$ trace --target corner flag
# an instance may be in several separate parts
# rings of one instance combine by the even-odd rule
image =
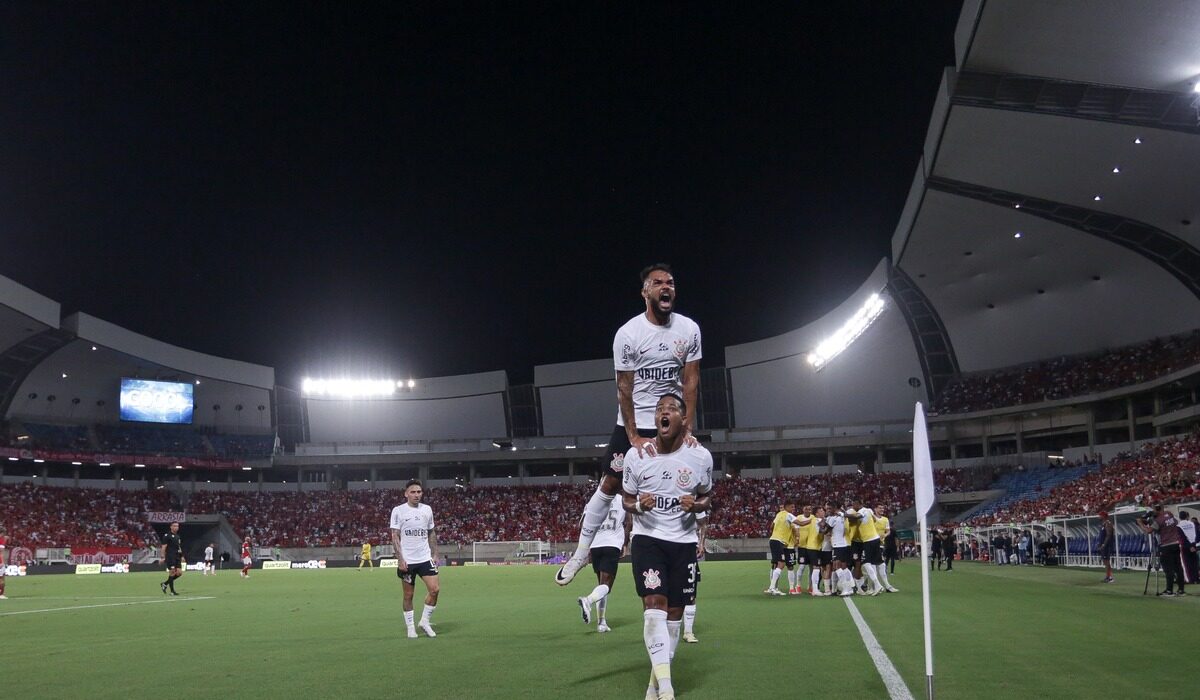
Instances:
[[[924,409],[921,403],[917,402],[915,408],[912,452],[916,508],[919,524],[920,549],[921,557],[923,625],[925,652],[927,700],[933,700],[933,656],[931,626],[931,612],[929,582],[929,553],[932,543],[927,534],[927,516],[935,501],[935,494],[929,445]]]

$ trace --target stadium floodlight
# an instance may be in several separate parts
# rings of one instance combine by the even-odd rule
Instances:
[[[99,466],[105,467],[106,466],[111,466],[111,463],[99,462],[98,465]]]
[[[145,466],[145,464],[135,463],[133,466],[136,468],[144,468]]]
[[[364,398],[388,396],[395,394],[397,386],[396,381],[391,379],[319,379],[305,378],[302,383],[302,393],[311,396],[325,396],[333,398]]]
[[[241,469],[244,471],[251,471],[252,469],[252,467],[247,466],[243,466]]]
[[[414,379],[410,378],[407,382],[407,389],[411,389],[415,388],[415,384],[416,384]]]
[[[831,336],[819,344],[807,357],[808,362],[818,371],[824,367],[827,363],[842,352],[862,334],[882,313],[886,306],[884,298],[878,292],[870,295],[862,307]]]

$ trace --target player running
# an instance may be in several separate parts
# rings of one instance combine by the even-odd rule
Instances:
[[[606,621],[606,613],[607,599],[616,577],[619,560],[629,543],[632,517],[624,511],[621,501],[614,499],[608,516],[597,533],[590,551],[590,558],[599,583],[588,596],[581,597],[578,601],[580,606],[584,623],[590,625],[591,619],[592,605],[596,606],[598,619],[597,632],[604,633],[611,630]]]
[[[679,396],[667,394],[658,400],[655,415],[658,431],[653,454],[632,448],[626,454],[622,481],[624,510],[633,514],[631,549],[635,584],[644,606],[644,642],[651,661],[652,673],[646,696],[658,700],[675,700],[671,671],[671,659],[678,643],[684,605],[695,592],[698,537],[696,515],[711,507],[712,455],[702,446],[686,447],[687,405]]]
[[[585,564],[596,532],[607,516],[611,503],[620,489],[624,457],[631,446],[642,456],[655,456],[655,407],[659,396],[670,393],[682,395],[685,407],[684,444],[692,448],[699,444],[691,434],[695,419],[699,381],[699,364],[702,354],[700,328],[692,319],[674,312],[676,298],[675,281],[669,265],[658,263],[645,268],[641,274],[645,311],[629,320],[615,333],[613,350],[618,396],[617,424],[608,443],[611,461],[605,465],[600,485],[585,507],[576,552],[556,573],[555,582],[561,586],[568,585]]]
[[[406,503],[393,508],[390,518],[391,537],[398,564],[397,573],[403,584],[403,609],[408,638],[418,638],[414,623],[413,601],[416,577],[420,577],[427,590],[419,627],[429,637],[437,637],[431,626],[431,619],[437,604],[440,588],[437,565],[438,551],[432,508],[422,503],[423,489],[420,480],[413,479],[406,484],[405,491]]]
[[[163,535],[160,547],[160,558],[165,560],[168,576],[167,580],[159,584],[163,594],[167,594],[169,588],[171,595],[177,595],[174,584],[175,580],[183,575],[185,563],[183,556],[182,543],[178,533],[180,528],[180,522],[172,522],[169,527],[169,532]]]
[[[252,549],[250,537],[246,536],[243,541],[241,554],[243,567],[240,574],[242,578],[249,578],[249,574],[252,564]]]

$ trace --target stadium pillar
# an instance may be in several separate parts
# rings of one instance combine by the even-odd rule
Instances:
[[[528,471],[526,463],[518,463],[518,485],[525,485],[525,480],[528,475]]]
[[[782,453],[774,453],[770,455],[770,463],[771,473],[773,478],[778,478],[780,475],[782,464]]]
[[[1126,402],[1127,422],[1130,447],[1131,451],[1134,447],[1136,432],[1136,423],[1134,413],[1132,397],[1127,397]]]
[[[298,467],[296,471],[296,490],[301,493],[303,489],[302,485],[304,470]]]
[[[1160,393],[1156,392],[1153,398],[1153,415],[1156,417],[1162,414],[1163,408],[1162,398]],[[1155,438],[1161,438],[1163,434],[1162,426],[1156,424],[1154,428]]]
[[[470,482],[474,481],[477,475],[476,465],[472,463],[469,466],[468,478]]]
[[[264,473],[261,469],[258,473],[258,486],[257,491],[261,493],[263,489],[264,477]]]
[[[376,484],[378,472],[376,467],[371,467],[369,476],[371,489],[376,489]]]
[[[1094,452],[1096,444],[1096,421],[1094,407],[1089,407],[1087,417],[1087,428],[1088,436],[1089,452]]]
[[[885,462],[885,452],[883,444],[878,444],[876,450],[876,473],[882,473],[882,467]],[[880,435],[882,436],[883,433],[881,428]]]
[[[73,474],[74,488],[79,489],[80,470],[77,466],[73,470]]]
[[[232,472],[227,472],[227,491],[232,493],[233,489],[233,476]]]
[[[575,475],[575,462],[572,460],[568,460],[568,468],[567,475],[569,479]]]
[[[827,469],[829,474],[833,474],[834,458],[834,451],[832,447],[828,447],[827,450]]]
[[[427,482],[430,477],[430,469],[428,465],[421,465],[419,468],[419,479],[423,482]]]
[[[951,467],[956,467],[957,449],[956,442],[952,439],[950,443],[950,451]]]
[[[114,483],[114,489],[120,489],[120,484],[121,471],[120,467],[114,467],[113,475]],[[79,475],[79,469],[75,468],[75,486],[78,487]]]
[[[1015,433],[1016,447],[1018,458],[1024,455],[1024,449],[1023,434],[1022,430],[1018,428]]]

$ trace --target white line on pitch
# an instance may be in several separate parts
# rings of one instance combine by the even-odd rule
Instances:
[[[184,602],[215,599],[215,596],[199,596],[195,597],[183,597],[144,601],[97,604],[44,609],[26,610],[0,613],[0,617],[37,613],[111,607],[130,606],[137,605],[167,603]]]
[[[912,695],[908,688],[855,605],[849,597],[843,598],[856,625],[864,643],[892,700],[914,700]]]

